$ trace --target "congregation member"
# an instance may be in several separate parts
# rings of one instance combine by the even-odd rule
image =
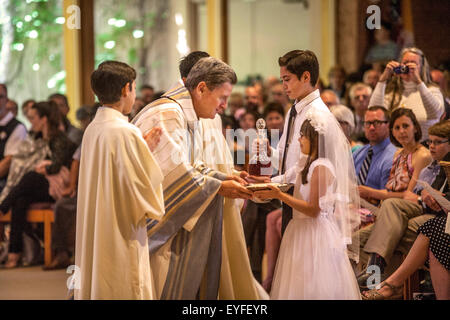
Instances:
[[[33,105],[29,111],[34,137],[24,141],[19,147],[18,152],[13,158],[7,182],[5,187],[0,195],[0,213],[6,214],[11,208],[11,227],[8,259],[4,268],[16,268],[20,263],[21,255],[23,251],[23,233],[31,233],[31,227],[26,218],[29,206],[34,203],[45,202],[54,203],[58,196],[52,177],[60,174],[63,181],[68,179],[68,169],[71,163],[72,156],[77,146],[60,130],[61,115],[54,101],[43,101]]]
[[[372,90],[376,88],[375,87],[379,80],[379,78],[381,74],[380,72],[374,69],[370,69],[366,71],[365,71],[363,75],[363,83],[371,87]]]
[[[331,112],[335,117],[339,123],[344,133],[348,140],[348,142],[351,148],[352,153],[354,152],[362,146],[362,144],[355,141],[351,138],[353,132],[355,128],[354,120],[354,116],[351,110],[347,107],[343,105],[335,105],[330,108]]]
[[[372,93],[371,87],[365,84],[359,82],[351,86],[349,92],[350,106],[354,112],[354,118],[355,128],[352,137],[355,141],[359,141],[365,144],[369,141],[365,138],[364,121],[364,117],[367,110],[368,110],[370,98]]]
[[[340,99],[336,93],[332,90],[328,89],[321,91],[320,97],[327,107],[330,108],[331,106],[340,104]]]
[[[8,174],[13,156],[17,154],[19,145],[27,136],[27,131],[24,125],[14,117],[14,115],[7,108],[8,97],[7,86],[0,83],[0,193],[6,184]]]
[[[399,148],[394,155],[388,181],[383,189],[376,189],[368,186],[363,183],[367,161],[365,159],[358,176],[360,185],[359,188],[360,196],[369,201],[385,200],[389,198],[402,198],[406,192],[412,192],[417,183],[417,179],[422,169],[426,167],[432,160],[429,150],[420,143],[422,135],[421,128],[412,110],[405,108],[399,108],[392,112],[389,124],[390,139],[393,144]]]
[[[408,192],[401,198],[391,198],[384,200],[376,215],[375,223],[359,230],[357,235],[360,240],[360,247],[362,251],[359,257],[366,256],[363,260],[369,259],[368,266],[377,265],[382,274],[382,278],[386,278],[385,267],[390,263],[395,251],[399,251],[406,256],[416,238],[418,228],[428,220],[440,214],[441,208],[423,186],[417,185],[412,192]],[[429,147],[433,162],[423,169],[418,177],[419,181],[424,181],[443,194],[448,192],[448,186],[445,173],[438,161],[450,161],[450,121],[445,121],[436,124],[429,128]],[[364,272],[358,280],[361,287],[367,287],[367,280],[373,272]]]
[[[391,142],[389,136],[389,129],[390,115],[386,108],[374,106],[369,108],[365,114],[364,125],[365,136],[369,143],[353,153],[353,157],[356,173],[358,177],[358,184],[366,186],[375,189],[380,190],[384,189],[388,181],[392,165],[393,158],[397,148]]]
[[[329,69],[328,76],[329,86],[324,89],[328,89],[332,90],[343,104],[346,104],[346,89],[347,91],[346,84],[346,74],[345,70],[342,66],[336,65]]]
[[[55,103],[59,110],[61,115],[62,125],[67,136],[70,140],[78,146],[81,142],[83,134],[81,130],[73,125],[68,118],[68,114],[70,110],[68,99],[65,95],[58,93],[54,93],[56,94],[52,94],[47,98]]]
[[[417,48],[406,48],[401,51],[399,61],[390,60],[379,79],[378,83],[374,90],[368,106],[384,106],[391,111],[399,107],[408,108],[412,110],[417,118],[423,133],[421,141],[428,140],[428,128],[435,123],[439,121],[441,116],[444,112],[444,103],[443,96],[438,87],[431,80],[429,64],[423,52]]]

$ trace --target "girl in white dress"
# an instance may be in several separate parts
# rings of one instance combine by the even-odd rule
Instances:
[[[358,204],[355,175],[349,147],[344,135],[334,118],[330,118],[328,114],[324,114],[310,111],[301,128],[300,141],[301,152],[308,155],[305,166],[298,165],[296,183],[293,197],[270,185],[270,190],[259,191],[254,194],[260,199],[277,198],[293,208],[293,218],[289,223],[282,239],[271,292],[271,299],[341,300],[361,298],[355,275],[350,263],[346,247],[352,231],[359,223],[357,210]]]

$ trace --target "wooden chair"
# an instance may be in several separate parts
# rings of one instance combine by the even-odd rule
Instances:
[[[52,248],[51,243],[52,235],[51,230],[52,226],[51,225],[54,221],[54,212],[51,207],[51,203],[38,203],[31,206],[27,213],[27,222],[34,223],[44,223],[44,262],[45,266],[49,266],[51,262],[52,258]],[[11,210],[5,215],[0,215],[0,223],[11,223]]]

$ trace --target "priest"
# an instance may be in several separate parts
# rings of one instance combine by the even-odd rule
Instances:
[[[164,177],[163,183],[165,208],[166,212],[161,221],[152,220],[148,221],[148,230],[151,264],[158,299],[217,299],[221,266],[222,228],[224,197],[249,199],[253,194],[243,186],[247,183],[238,176],[225,174],[208,168],[202,161],[203,146],[199,126],[199,118],[213,119],[218,111],[226,106],[227,100],[237,79],[233,70],[220,60],[211,57],[200,60],[191,70],[184,85],[180,82],[159,99],[147,106],[132,120],[144,133],[156,126],[164,128],[160,143],[154,151],[154,155],[162,169]]]

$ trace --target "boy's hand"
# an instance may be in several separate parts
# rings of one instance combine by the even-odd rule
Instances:
[[[146,141],[149,148],[152,152],[155,150],[160,141],[160,138],[162,134],[162,129],[158,127],[154,127],[144,135],[144,140]]]
[[[219,190],[218,193],[219,194],[225,197],[231,198],[233,199],[238,198],[247,199],[251,199],[253,195],[254,194],[239,183],[234,180],[226,180],[224,181],[223,181]]]

